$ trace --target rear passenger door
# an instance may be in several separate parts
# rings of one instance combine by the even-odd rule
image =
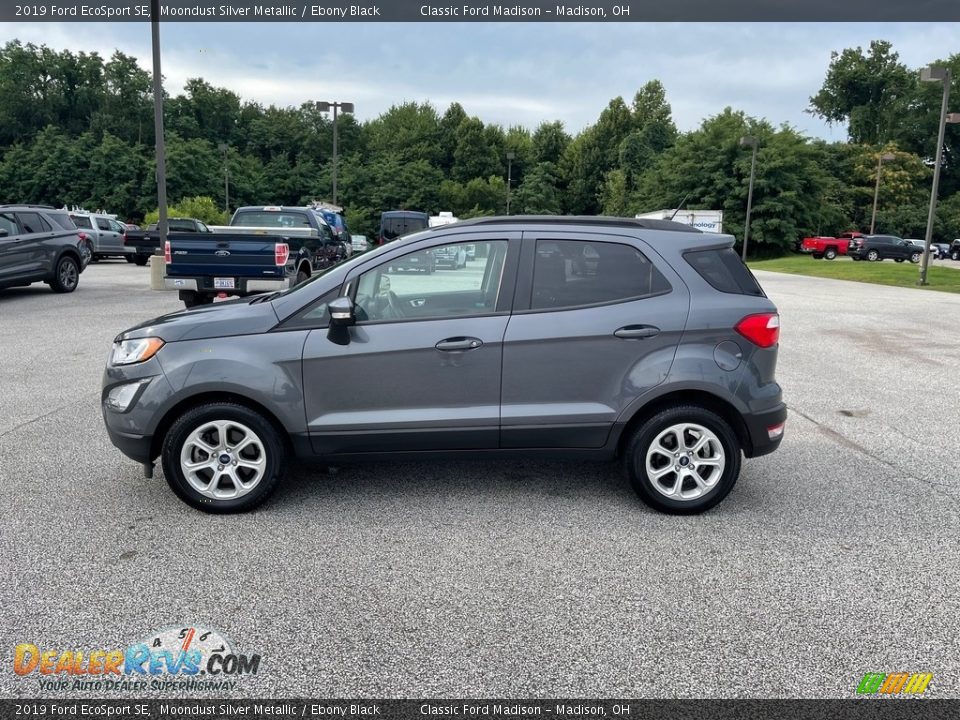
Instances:
[[[28,274],[27,269],[27,251],[22,241],[23,239],[15,215],[11,212],[0,212],[0,283],[12,281]]]
[[[688,291],[676,273],[643,242],[628,236],[558,232],[524,233],[513,315],[504,336],[501,405],[501,447],[561,447],[602,448],[616,419],[637,397],[666,380],[690,307]]]
[[[20,228],[20,245],[19,249],[24,271],[31,275],[51,270],[51,262],[46,256],[50,245],[50,241],[56,234],[51,226],[38,212],[16,212]]]
[[[124,251],[123,247],[121,230],[116,222],[112,223],[110,219],[98,217],[95,220],[99,236],[100,244],[99,252],[113,254],[122,254]]]

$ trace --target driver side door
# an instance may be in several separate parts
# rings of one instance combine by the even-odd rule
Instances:
[[[315,453],[322,454],[497,448],[499,439],[502,344],[510,313],[520,239],[503,233],[484,236],[470,235],[470,242],[477,247],[477,257],[464,268],[429,272],[407,269],[417,265],[397,256],[359,267],[346,281],[347,293],[354,298],[357,319],[346,344],[332,342],[326,329],[313,329],[307,337],[303,359],[304,394],[308,428]],[[428,253],[441,246],[425,247],[426,241],[416,250],[402,254]],[[452,235],[441,247],[462,245]]]

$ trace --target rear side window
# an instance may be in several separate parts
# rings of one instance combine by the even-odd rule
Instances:
[[[78,228],[68,214],[60,212],[62,213],[48,213],[48,216],[52,222],[56,224],[60,229],[73,231]]]
[[[72,219],[77,227],[87,229],[92,229],[92,225],[89,217],[83,216],[71,216]]]
[[[641,252],[632,246],[615,243],[545,239],[537,241],[531,302],[531,309],[540,310],[576,307],[618,302],[670,292],[671,287],[666,278]]]
[[[52,228],[38,213],[16,213],[25,234],[30,234],[46,232],[50,232]]]
[[[764,296],[763,291],[750,271],[732,248],[723,248],[688,252],[683,255],[686,260],[696,271],[699,275],[713,287],[719,291],[727,293]]]

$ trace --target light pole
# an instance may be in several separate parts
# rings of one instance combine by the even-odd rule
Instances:
[[[896,159],[895,155],[891,153],[882,153],[878,155],[877,170],[872,215],[869,235],[875,234],[875,225],[878,202],[878,197],[881,179],[881,171],[882,163],[892,161]]]
[[[354,103],[350,102],[335,102],[321,101],[316,103],[317,109],[321,112],[328,112],[332,110],[333,114],[332,127],[333,135],[332,158],[332,204],[337,205],[337,176],[338,154],[338,144],[337,125],[338,109],[346,113],[354,113]]]
[[[929,257],[937,200],[945,131],[945,127],[948,121],[948,115],[947,110],[949,99],[951,80],[951,74],[948,68],[933,66],[922,68],[919,75],[922,82],[943,82],[943,93],[938,132],[934,171],[924,244],[924,251],[921,260],[919,285],[928,285],[927,280]],[[956,121],[960,120],[957,114],[952,114]]]
[[[225,186],[225,212],[229,217],[229,179],[228,154],[229,146],[225,143],[218,143],[218,149],[223,152],[224,160]]]
[[[151,0],[150,7],[153,74],[154,113],[155,135],[156,172],[159,216],[157,226],[160,242],[160,246],[163,247],[167,237],[168,224],[166,182],[165,149],[163,115],[163,94],[161,66],[159,20],[159,0]]]
[[[742,136],[739,141],[739,145],[752,147],[752,155],[746,214],[745,225],[745,231],[742,252],[742,260],[746,263],[752,207],[752,197],[754,185],[756,162],[759,142],[754,136]]]
[[[506,152],[506,157],[508,161],[508,179],[507,188],[506,211],[506,215],[510,214],[512,175],[512,162],[516,155],[513,151]]]

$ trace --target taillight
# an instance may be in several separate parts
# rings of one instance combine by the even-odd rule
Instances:
[[[165,264],[171,264],[172,260],[171,245],[169,240],[166,240],[164,246],[164,260]]]
[[[289,247],[287,243],[275,243],[275,262],[276,266],[285,266],[289,258]]]
[[[78,234],[79,239],[83,242],[85,242],[88,240],[88,236],[86,233],[80,232]]]
[[[770,348],[779,341],[780,321],[778,313],[762,313],[745,316],[735,327],[737,332],[761,348]]]

